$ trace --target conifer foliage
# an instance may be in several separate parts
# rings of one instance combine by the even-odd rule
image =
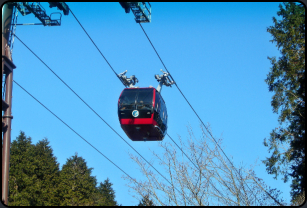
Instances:
[[[273,37],[272,43],[275,43],[281,55],[277,61],[275,57],[269,57],[272,67],[265,81],[269,87],[269,91],[274,92],[271,103],[274,112],[279,114],[279,120],[280,126],[274,129],[271,133],[268,141],[264,140],[264,144],[272,153],[270,157],[263,161],[267,168],[268,173],[275,175],[276,179],[278,175],[282,175],[285,182],[292,176],[291,194],[293,200],[303,193],[305,189],[305,121],[305,8],[303,4],[291,2],[279,6],[280,10],[276,13],[282,19],[278,20],[273,16],[273,21],[274,25],[267,28],[267,30]]]
[[[100,199],[98,204],[96,205],[101,206],[118,206],[118,205],[115,199],[115,192],[112,187],[113,184],[110,181],[108,177],[102,184],[101,182],[97,188],[98,196],[99,200]]]
[[[26,137],[25,132],[20,132],[20,135],[11,143],[10,160],[9,185],[9,198],[8,205],[11,206],[116,206],[118,205],[115,199],[115,192],[112,187],[113,184],[107,179],[97,187],[97,182],[96,177],[91,175],[93,168],[88,168],[85,159],[77,155],[77,153],[66,161],[61,170],[59,168],[59,164],[47,139],[46,138],[33,145],[31,137]]]
[[[149,195],[145,195],[139,203],[138,206],[155,206],[153,202],[150,198]]]
[[[92,168],[88,168],[86,163],[84,159],[80,157],[76,154],[67,160],[66,164],[64,164],[60,174],[61,181],[59,186],[61,190],[61,206],[88,206],[93,205],[92,195],[95,191],[96,183],[96,178],[91,175]]]
[[[12,142],[10,156],[9,188],[9,206],[42,206],[59,205],[59,200],[56,193],[57,186],[59,178],[59,165],[56,161],[56,158],[53,156],[51,147],[47,145],[50,143],[45,139],[39,142],[35,145],[32,144],[31,137],[26,137],[23,131],[16,140]]]

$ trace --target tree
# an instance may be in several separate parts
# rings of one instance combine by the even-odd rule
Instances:
[[[20,131],[20,135],[12,142],[10,154],[9,192],[9,206],[46,206],[59,205],[59,199],[57,195],[57,188],[59,173],[59,166],[52,152],[53,152],[52,148],[48,145],[49,143],[47,139],[40,141],[35,145],[32,144],[30,137],[26,137],[25,133]]]
[[[150,198],[149,195],[145,195],[139,203],[138,206],[155,206],[153,202]]]
[[[35,194],[31,196],[35,199],[37,206],[56,206],[60,205],[59,192],[61,191],[58,189],[59,177],[60,174],[59,165],[56,159],[58,159],[53,155],[53,151],[51,147],[47,138],[46,138],[36,143],[33,154],[33,164],[36,168],[36,175],[37,179],[35,185]]]
[[[77,206],[81,205],[88,206],[117,206],[115,199],[115,192],[112,187],[113,184],[107,179],[97,187],[96,177],[91,176],[92,168],[88,168],[84,159],[76,154],[67,160],[66,164],[64,164],[61,171],[49,143],[48,139],[43,139],[33,146],[31,137],[26,137],[25,132],[20,132],[20,135],[12,143],[10,153],[9,193],[9,206],[58,206],[62,205],[71,206]]]
[[[31,199],[29,187],[31,187],[34,183],[32,179],[33,173],[32,169],[29,164],[30,160],[29,159],[30,153],[33,149],[31,138],[26,136],[23,131],[19,133],[21,134],[12,142],[10,152],[10,158],[9,181],[9,189],[8,206],[31,206],[30,201]]]
[[[115,192],[112,187],[113,184],[109,181],[109,178],[107,178],[102,184],[101,181],[98,187],[97,186],[97,191],[98,195],[97,200],[95,205],[102,206],[118,206],[117,202],[115,199]]]
[[[269,152],[272,152],[271,156],[263,161],[267,168],[267,173],[276,175],[273,177],[276,179],[278,175],[282,175],[285,182],[291,177],[292,179],[291,190],[292,200],[295,200],[298,196],[304,192],[305,188],[305,131],[305,9],[302,4],[290,2],[291,3],[284,3],[285,8],[279,4],[280,11],[276,15],[281,16],[281,20],[277,20],[274,16],[273,18],[274,26],[267,27],[267,31],[272,34],[273,38],[271,42],[276,44],[281,53],[281,58],[280,56],[277,62],[276,57],[268,57],[272,65],[272,67],[265,81],[269,87],[269,91],[274,92],[271,103],[274,113],[278,113],[280,109],[279,120],[280,126],[271,132],[269,140],[264,139],[264,145],[268,147]]]
[[[214,206],[218,205],[229,206],[246,206],[283,205],[284,203],[280,197],[280,192],[276,190],[266,186],[262,179],[258,178],[251,168],[248,170],[242,167],[234,167],[223,155],[218,145],[221,146],[222,139],[218,139],[216,143],[204,130],[201,125],[202,135],[199,140],[195,137],[191,128],[188,129],[190,137],[185,145],[179,136],[182,151],[177,151],[175,146],[168,142],[162,142],[158,144],[163,150],[164,154],[162,156],[152,152],[155,158],[164,169],[168,182],[155,174],[143,160],[131,154],[130,155],[131,159],[138,164],[142,173],[146,179],[132,179],[126,176],[122,176],[129,182],[128,186],[135,192],[138,199],[146,199],[149,195],[153,204],[171,206],[175,205],[180,206],[188,206],[186,205],[199,206],[207,205]]]
[[[66,163],[64,164],[60,173],[60,183],[59,187],[61,191],[61,206],[91,206],[95,204],[94,199],[96,188],[97,181],[95,176],[91,176],[92,168],[88,168],[86,162],[82,157],[78,157],[77,152],[75,155],[68,159]]]

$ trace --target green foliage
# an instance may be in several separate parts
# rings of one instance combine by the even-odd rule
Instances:
[[[21,132],[19,137],[17,137],[15,141],[12,142],[11,147],[10,155],[9,190],[9,197],[8,206],[30,206],[30,199],[28,193],[29,186],[31,187],[33,183],[29,175],[30,169],[28,162],[30,153],[29,152],[33,149],[33,145],[31,143],[31,138],[25,136],[24,132]]]
[[[115,192],[112,187],[113,184],[111,183],[110,182],[108,177],[104,182],[105,183],[100,183],[98,187],[97,186],[97,190],[100,200],[97,205],[100,206],[118,206],[116,201],[115,198]]]
[[[139,203],[138,206],[155,206],[153,202],[149,197],[149,195],[145,195]]]
[[[59,187],[61,190],[61,206],[90,206],[94,204],[93,195],[95,191],[96,183],[96,177],[91,176],[92,168],[88,168],[86,162],[82,157],[78,157],[77,152],[75,155],[68,159],[66,163],[64,164],[60,174],[61,183],[60,181]]]
[[[24,132],[21,132],[19,136],[16,140],[11,143],[9,183],[9,206],[42,206],[59,205],[59,199],[56,193],[59,174],[59,166],[55,158],[52,153],[52,150],[47,139],[42,140],[35,145],[31,144],[31,138],[25,136]]]
[[[8,205],[11,206],[117,206],[115,199],[115,192],[112,187],[113,184],[107,179],[97,187],[96,177],[91,175],[93,168],[88,168],[86,162],[82,157],[78,157],[77,153],[66,161],[61,170],[59,170],[59,166],[47,139],[44,139],[33,145],[30,137],[26,137],[25,133],[20,131],[20,135],[11,143],[9,182],[9,198]]]
[[[33,155],[33,165],[37,168],[35,173],[37,180],[34,189],[37,189],[41,191],[35,191],[35,195],[32,195],[33,198],[37,199],[36,206],[44,206],[59,205],[58,187],[59,179],[59,165],[56,160],[56,158],[53,154],[53,149],[49,146],[49,142],[46,138],[37,143],[34,150]]]
[[[78,157],[77,153],[73,156],[67,160],[66,164],[64,164],[60,174],[61,180],[59,187],[61,191],[61,205],[64,206],[117,206],[117,202],[115,200],[115,192],[112,187],[112,183],[110,183],[109,179],[105,180],[104,183],[100,183],[98,187],[96,187],[97,183],[96,177],[91,176],[92,168],[88,168],[85,161],[82,157]]]
[[[269,87],[269,91],[274,92],[271,104],[273,108],[273,112],[277,113],[280,109],[279,118],[280,127],[276,128],[270,133],[270,137],[268,141],[264,140],[264,144],[272,153],[270,157],[263,161],[267,168],[268,173],[275,175],[276,179],[278,175],[282,175],[285,182],[292,176],[291,194],[293,199],[305,190],[305,123],[305,31],[305,9],[302,4],[290,2],[279,6],[280,10],[276,14],[281,17],[281,21],[273,17],[274,26],[268,27],[267,31],[272,34],[273,38],[271,42],[276,44],[281,53],[281,57],[276,61],[276,57],[268,57],[272,65],[271,70],[267,76],[266,82]]]

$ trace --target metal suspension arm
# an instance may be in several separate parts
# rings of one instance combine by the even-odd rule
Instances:
[[[125,86],[126,87],[133,88],[137,88],[134,86],[137,82],[138,84],[138,80],[135,76],[135,75],[130,76],[130,78],[128,78],[124,75],[127,73],[127,70],[117,75],[118,77],[122,82]]]
[[[155,75],[155,77],[159,83],[158,88],[157,86],[157,90],[160,94],[161,93],[162,87],[163,85],[168,86],[172,87],[171,86],[172,84],[176,84],[175,83],[169,76],[169,73],[165,72],[161,69],[162,70],[160,71],[164,73],[161,75]]]

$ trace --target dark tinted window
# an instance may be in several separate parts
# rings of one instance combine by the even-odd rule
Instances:
[[[159,113],[161,105],[160,102],[160,96],[158,92],[156,90],[155,103],[155,111],[157,111]]]
[[[162,118],[163,123],[166,123],[167,121],[167,112],[165,104],[163,100],[163,99],[160,94],[156,91],[156,97],[155,110],[159,113],[161,120]]]
[[[153,94],[153,89],[127,89],[125,90],[124,90],[120,98],[119,107],[120,110],[135,109],[135,105],[137,108],[138,109],[150,109],[152,108]]]
[[[138,103],[151,103],[152,105],[153,97],[153,89],[139,89],[138,93],[137,102]]]
[[[136,94],[137,93],[136,89],[131,89],[127,90],[124,90],[122,94],[121,95],[119,105],[120,110],[129,109],[134,109],[135,104]]]
[[[137,109],[142,110],[140,109],[145,109],[150,110],[152,108],[153,96],[153,89],[139,89],[137,96]]]
[[[163,121],[165,122],[165,118],[166,114],[165,110],[165,106],[163,102],[161,102],[161,108],[160,115]]]

